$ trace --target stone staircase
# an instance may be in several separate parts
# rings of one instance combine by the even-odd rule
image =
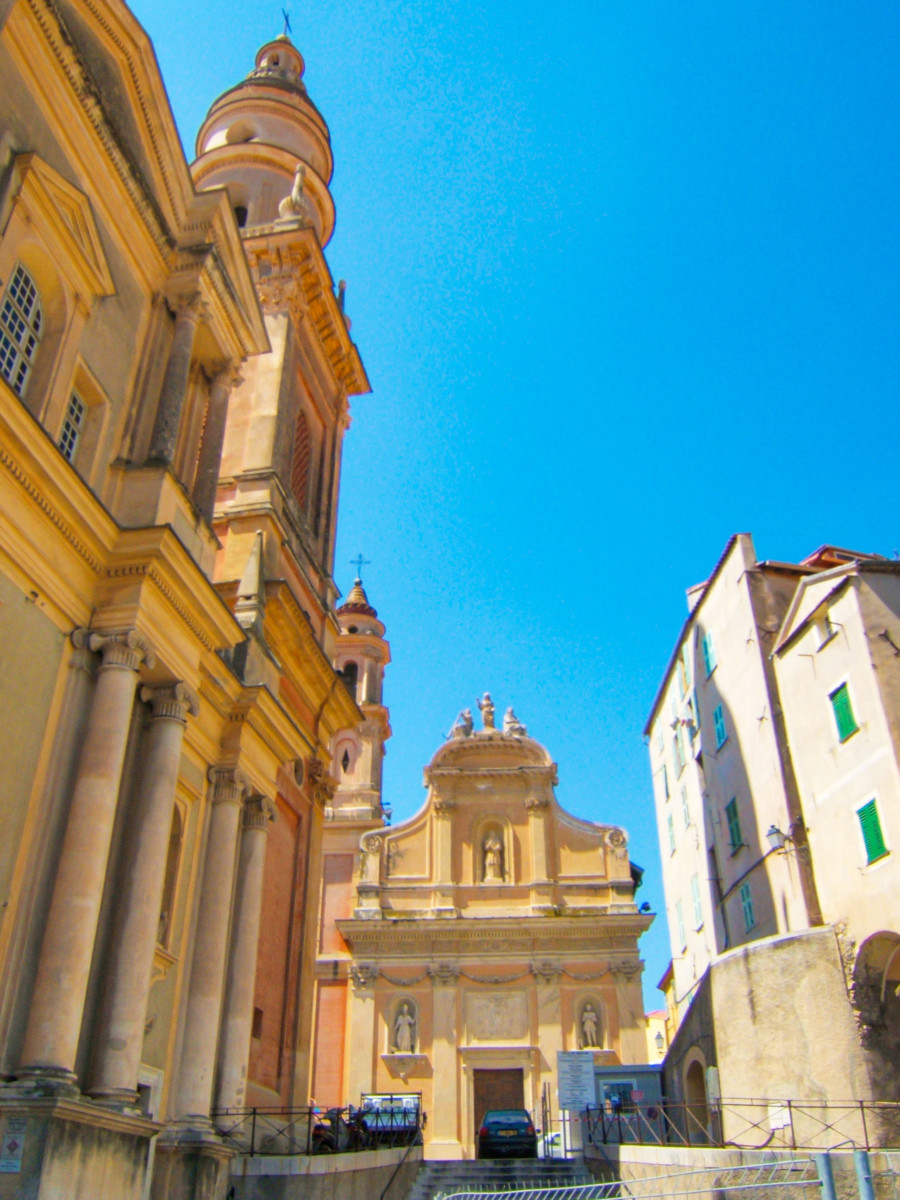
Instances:
[[[433,1200],[437,1194],[448,1195],[458,1192],[498,1192],[522,1189],[536,1190],[561,1187],[572,1187],[595,1183],[593,1177],[580,1159],[501,1159],[462,1161],[443,1161],[431,1160],[423,1162],[419,1172],[405,1200]]]

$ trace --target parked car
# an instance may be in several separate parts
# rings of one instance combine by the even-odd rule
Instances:
[[[486,1159],[500,1157],[537,1158],[537,1137],[534,1125],[530,1115],[526,1110],[491,1110],[485,1114],[478,1132],[478,1157]]]

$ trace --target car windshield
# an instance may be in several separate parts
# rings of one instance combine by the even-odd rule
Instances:
[[[496,1124],[519,1123],[530,1123],[530,1118],[528,1113],[523,1110],[496,1110],[486,1114],[484,1120],[484,1125]]]

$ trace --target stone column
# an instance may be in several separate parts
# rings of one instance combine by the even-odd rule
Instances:
[[[435,1097],[439,1098],[429,1119],[430,1153],[438,1158],[457,1159],[462,1157],[460,1142],[467,1143],[472,1136],[465,1128],[459,1129],[459,1121],[467,1119],[471,1121],[471,1114],[466,1114],[466,1106],[460,1104],[458,1050],[459,1041],[458,1018],[458,968],[450,964],[440,964],[428,968],[433,981],[432,1036],[432,1061]]]
[[[212,768],[208,774],[212,788],[210,823],[196,929],[174,1115],[184,1125],[208,1129],[216,1054],[225,978],[225,967],[238,830],[243,798],[247,790],[245,777],[235,768]]]
[[[351,966],[350,978],[352,987],[349,1017],[348,1061],[346,1074],[347,1098],[355,1103],[360,1095],[374,1091],[377,1068],[375,1037],[375,988],[378,975],[377,968],[363,964]]]
[[[202,301],[198,294],[181,304],[177,310],[173,336],[160,395],[148,458],[148,462],[170,465],[174,456],[188,384],[196,332],[202,312]]]
[[[76,1087],[74,1069],[122,773],[140,664],[144,661],[153,666],[154,658],[146,642],[136,630],[110,636],[78,630],[74,639],[102,655],[89,719],[77,771],[64,840],[44,935],[22,1056],[20,1076],[43,1076]]]
[[[217,374],[210,383],[207,409],[194,486],[194,503],[201,514],[210,522],[213,514],[226,426],[230,391],[242,381],[235,364],[230,363]]]
[[[524,805],[529,815],[529,835],[531,846],[532,869],[531,873],[530,900],[532,911],[539,914],[551,911],[553,904],[553,887],[550,877],[550,866],[547,842],[547,819],[550,808],[550,797],[542,792],[529,794],[524,800]]]
[[[165,875],[175,793],[187,714],[199,712],[197,698],[183,682],[167,686],[141,689],[141,700],[151,705],[152,716],[143,742],[141,781],[129,823],[129,840],[123,890],[117,914],[105,982],[105,995],[96,1032],[93,1065],[87,1092],[94,1097],[134,1104]]]
[[[264,869],[268,828],[275,816],[275,805],[266,796],[256,795],[248,798],[244,804],[237,887],[219,1052],[219,1074],[216,1095],[216,1108],[234,1108],[243,1106],[252,1024],[258,940],[262,902]]]
[[[435,822],[434,832],[436,841],[436,877],[434,891],[433,910],[437,916],[456,916],[457,912],[454,882],[452,876],[452,818],[457,805],[455,800],[436,797],[433,802],[433,810],[439,819]]]

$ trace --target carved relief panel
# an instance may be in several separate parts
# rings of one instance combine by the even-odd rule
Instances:
[[[528,1011],[526,994],[522,990],[499,992],[468,991],[465,996],[465,1023],[467,1042],[509,1041],[524,1039],[528,1034]]]

